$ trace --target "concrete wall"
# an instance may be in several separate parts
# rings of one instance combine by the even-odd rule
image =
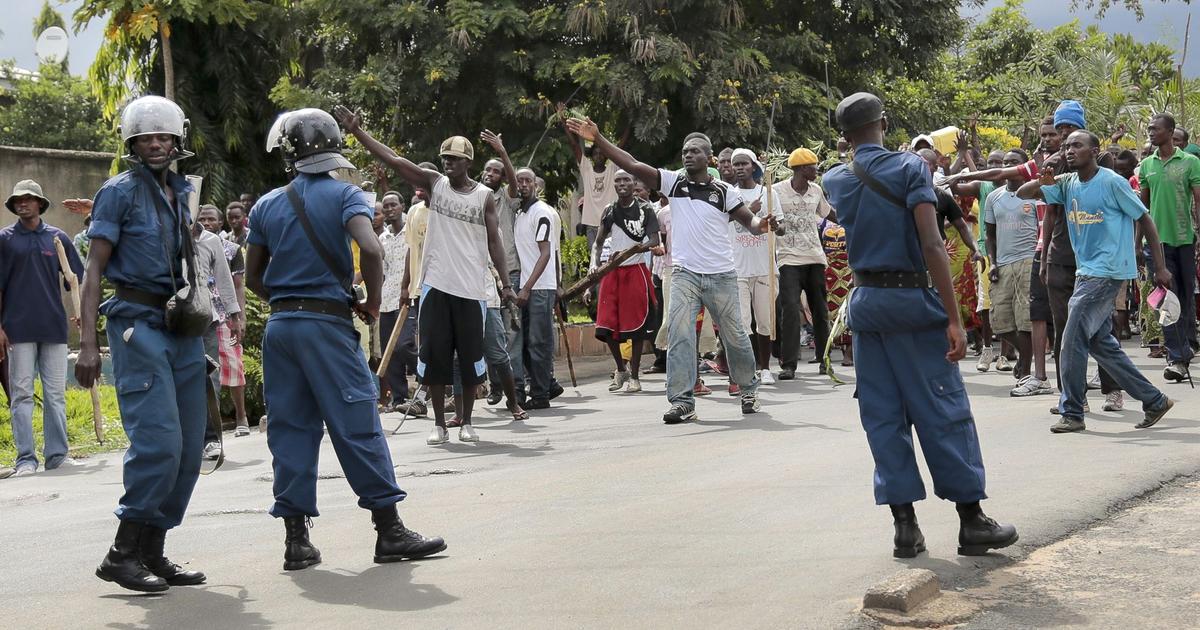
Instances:
[[[51,200],[51,205],[43,217],[44,222],[64,230],[71,238],[83,228],[82,217],[67,212],[61,205],[62,200],[72,198],[92,198],[101,185],[107,180],[115,155],[106,153],[0,146],[0,193],[6,200],[17,182],[26,179],[33,179],[42,186],[45,196]],[[16,221],[16,216],[4,208],[0,225],[8,225]]]

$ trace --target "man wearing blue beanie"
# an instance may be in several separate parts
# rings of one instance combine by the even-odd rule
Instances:
[[[1054,125],[1057,129],[1060,125],[1070,125],[1080,129],[1086,129],[1085,115],[1083,106],[1077,101],[1073,100],[1062,100],[1054,114]]]

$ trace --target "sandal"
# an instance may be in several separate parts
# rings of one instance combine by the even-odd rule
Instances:
[[[523,409],[517,406],[515,410],[510,407],[509,411],[512,413],[513,421],[521,421],[529,419],[529,414]]]
[[[455,415],[453,418],[445,422],[445,427],[450,428],[459,427],[463,425],[463,421],[459,416]]]

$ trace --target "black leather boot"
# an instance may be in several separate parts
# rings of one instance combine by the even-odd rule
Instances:
[[[979,556],[986,555],[990,549],[1000,549],[1014,544],[1019,537],[1014,526],[998,523],[984,514],[978,502],[955,504],[960,518],[960,525],[958,555]]]
[[[419,559],[443,551],[448,547],[441,537],[428,538],[406,528],[399,517],[394,504],[385,508],[372,510],[372,519],[378,535],[375,551],[374,562],[379,563],[397,562],[407,559]]]
[[[321,563],[320,551],[311,544],[308,535],[307,517],[303,516],[283,517],[286,532],[285,543],[285,562],[283,567],[285,571],[299,570]]]
[[[104,559],[95,572],[96,576],[105,581],[113,582],[126,589],[141,592],[164,592],[170,587],[166,581],[150,572],[138,558],[139,540],[144,524],[135,522],[122,520],[119,525],[114,542]]]
[[[912,503],[889,506],[893,515],[895,531],[893,556],[897,558],[914,558],[920,553],[926,551],[925,541],[917,521],[914,508]]]
[[[180,566],[169,561],[164,554],[166,530],[145,524],[140,532],[138,553],[141,563],[155,575],[163,579],[171,586],[199,585],[205,582],[206,577],[202,572],[185,570]]]

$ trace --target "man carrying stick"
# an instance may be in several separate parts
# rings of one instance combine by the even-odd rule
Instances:
[[[636,159],[601,135],[595,123],[586,119],[572,118],[566,122],[570,132],[595,143],[595,147],[620,167],[668,198],[672,209],[673,233],[673,261],[677,268],[672,276],[672,306],[669,315],[667,394],[672,405],[662,418],[666,424],[676,424],[696,418],[693,389],[697,374],[695,320],[702,305],[715,317],[724,342],[732,379],[741,389],[741,407],[744,414],[757,413],[759,405],[756,391],[759,384],[753,352],[746,332],[742,325],[737,293],[737,276],[726,225],[731,220],[739,221],[754,236],[779,227],[773,216],[762,218],[754,216],[741,199],[735,187],[713,178],[706,169],[712,154],[711,143],[702,135],[690,137],[682,147],[683,173],[654,168]]]
[[[626,391],[632,393],[641,392],[639,373],[642,342],[653,296],[653,285],[646,256],[641,255],[628,258],[600,281],[599,302],[597,309],[596,338],[608,344],[617,368],[609,388],[611,392]],[[652,205],[634,197],[634,179],[627,171],[619,170],[613,178],[618,199],[604,211],[591,258],[590,274],[597,269],[603,243],[611,233],[613,254],[647,242],[655,255],[662,255],[664,251],[660,243],[657,217]],[[620,346],[626,340],[632,341],[633,349],[627,368]],[[590,301],[593,291],[589,288],[584,297],[585,301]]]

